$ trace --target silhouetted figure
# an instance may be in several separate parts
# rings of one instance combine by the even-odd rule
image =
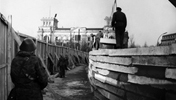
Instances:
[[[125,29],[127,25],[127,21],[126,16],[123,12],[120,11],[123,10],[119,7],[117,7],[116,10],[117,10],[113,15],[113,16],[111,24],[112,27],[115,28],[116,43],[116,48],[123,48],[124,46],[123,45],[124,35]]]
[[[58,68],[59,66],[59,76],[60,78],[64,78],[65,76],[65,71],[68,70],[67,67],[69,62],[68,61],[68,56],[65,57],[61,56],[60,56],[57,66]]]
[[[95,39],[95,44],[94,45],[96,46],[94,46],[97,51],[100,47],[100,38],[104,37],[103,36],[103,33],[100,31],[96,34]]]
[[[53,57],[51,53],[49,53],[49,55],[50,57],[48,57],[48,63],[47,63],[47,67],[49,72],[50,72],[50,75],[53,75],[54,74],[53,68],[54,69],[54,62],[52,61],[53,60]],[[51,58],[50,58],[51,57]]]
[[[91,34],[90,37],[91,35],[91,41],[90,45],[92,46],[90,46],[92,50],[94,48],[95,40],[95,35]]]
[[[33,40],[29,38],[25,38],[20,46],[20,50],[12,61],[11,66],[11,71],[10,73],[13,84],[14,82],[15,87],[11,90],[10,95],[9,95],[7,100],[9,100],[12,95],[14,94],[14,100],[43,100],[43,98],[41,90],[42,90],[47,86],[48,82],[48,76],[46,71],[39,57],[37,57],[34,53],[36,46]]]

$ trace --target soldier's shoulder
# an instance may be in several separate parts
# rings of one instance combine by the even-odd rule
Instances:
[[[11,62],[17,62],[22,61],[22,58],[18,56],[17,56],[11,60],[13,61]]]
[[[35,62],[38,62],[39,61],[39,57],[34,55],[35,56],[31,56],[30,59],[31,59]]]
[[[125,15],[127,15],[123,12],[120,12]]]

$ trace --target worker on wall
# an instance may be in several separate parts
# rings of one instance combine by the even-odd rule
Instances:
[[[97,51],[100,47],[100,38],[103,38],[103,34],[102,31],[99,31],[95,36],[95,44],[94,45],[96,46],[94,46]]]
[[[127,21],[125,13],[124,13],[120,10],[123,10],[119,7],[116,7],[116,11],[113,15],[112,21],[111,24],[112,28],[113,26],[113,30],[115,28],[116,43],[116,48],[124,48],[123,44],[124,36],[125,29],[127,25]]]

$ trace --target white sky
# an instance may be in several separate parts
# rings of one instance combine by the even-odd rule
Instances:
[[[13,27],[16,31],[36,37],[37,35],[38,26],[42,26],[41,18],[46,17],[54,17],[55,13],[57,13],[57,19],[59,20],[58,27],[66,27],[64,28],[77,27],[98,28],[102,28],[106,24],[105,17],[111,15],[112,6],[115,0],[0,0],[0,11],[7,19],[9,14],[13,16],[12,21]],[[148,45],[156,45],[157,40],[160,35],[165,32],[172,33],[176,33],[176,8],[167,0],[117,0],[117,5],[121,7],[123,12],[126,13],[128,24],[126,30],[128,30],[130,36],[134,34],[135,43],[143,46],[146,41]]]

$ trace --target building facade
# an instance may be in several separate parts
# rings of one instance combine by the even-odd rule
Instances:
[[[38,39],[46,42],[62,45],[72,41],[74,43],[76,43],[80,45],[84,42],[89,43],[90,43],[91,39],[91,34],[95,34],[94,35],[98,33],[99,31],[103,31],[103,28],[93,28],[79,27],[63,28],[58,28],[58,22],[59,22],[56,18],[50,17],[46,17],[48,18],[43,18],[41,19],[42,25],[38,27]]]
[[[170,33],[172,34],[163,35],[161,41],[162,42],[158,45],[164,46],[165,45],[170,45],[174,43],[176,43],[176,33]]]

